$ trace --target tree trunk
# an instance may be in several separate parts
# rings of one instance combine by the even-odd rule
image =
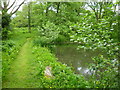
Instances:
[[[10,0],[6,1],[8,0],[2,0],[2,3],[0,0],[0,7],[2,10],[2,39],[4,40],[8,38],[8,32],[10,31],[10,27],[11,17],[13,14],[17,12],[20,7],[25,1],[25,0],[21,3],[20,3],[16,9],[15,10],[16,5],[15,7],[16,0],[14,0],[12,4],[10,5],[9,6]],[[14,10],[10,10],[12,11],[8,14],[8,10],[12,8],[14,8]]]
[[[58,2],[57,5],[57,15],[59,12],[60,2]]]
[[[8,12],[2,11],[2,39],[5,40],[8,38],[8,31],[10,31],[10,24],[11,20],[10,17],[12,16],[6,13]]]
[[[28,28],[30,34],[31,32],[31,6],[30,8],[31,4],[30,2],[28,5]]]

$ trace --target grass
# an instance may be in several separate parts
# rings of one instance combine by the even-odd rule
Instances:
[[[7,75],[6,74],[7,80],[3,82],[3,88],[30,88],[39,87],[34,85],[29,84],[35,82],[34,80],[34,76],[33,72],[35,72],[31,65],[32,65],[34,58],[34,54],[33,56],[31,49],[32,51],[32,44],[30,39],[31,38],[27,39],[26,43],[24,44],[20,50],[20,51],[16,59],[11,65],[11,68]]]
[[[56,55],[51,54],[49,50],[45,47],[38,46],[34,45],[33,41],[34,41],[35,32],[30,34],[28,33],[24,33],[20,31],[18,34],[18,32],[15,34],[14,35],[16,35],[16,39],[15,36],[13,36],[12,35],[11,40],[18,44],[15,45],[20,45],[21,47],[19,51],[17,56],[15,55],[13,60],[10,59],[11,63],[8,64],[7,61],[3,61],[7,63],[4,63],[3,66],[5,65],[9,65],[10,68],[5,70],[7,71],[5,75],[6,79],[4,80],[3,81],[3,88],[84,88],[89,87],[88,83],[84,78],[82,75],[78,75],[74,74],[70,67],[67,66],[62,64],[61,62],[58,62],[56,57],[54,56]],[[54,77],[49,79],[44,76],[44,71],[46,66],[51,66],[52,68],[52,73]],[[4,56],[3,60],[5,58]],[[15,54],[14,52],[13,54]]]
[[[24,79],[28,76],[31,76],[27,74],[29,73],[27,72],[31,72],[31,70],[29,66],[30,66],[29,63],[30,65],[30,60],[33,60],[31,55],[31,45],[32,43],[28,41],[32,41],[33,37],[34,39],[35,34],[34,30],[32,33],[28,33],[27,30],[17,29],[10,35],[9,40],[4,41],[2,41],[6,44],[1,47],[5,48],[5,50],[7,50],[2,52],[2,56],[3,62],[2,60],[3,68],[2,66],[3,71],[2,71],[3,73],[2,78],[3,82],[1,83],[3,83],[3,87],[5,88],[10,87],[29,87],[29,85],[24,85],[25,83],[26,82],[30,80]],[[14,45],[12,47],[10,46],[9,48],[9,44],[12,45],[10,44]],[[27,38],[31,38],[31,40],[30,40]]]
[[[6,80],[4,84],[3,82],[3,89],[4,87],[7,88],[20,88],[21,86],[24,87],[26,80],[25,81],[26,77],[27,76],[25,76],[27,72],[27,70],[26,70],[28,67],[27,63],[28,59],[29,52],[27,51],[29,50],[28,43],[29,45],[28,40],[23,46],[20,51],[18,56],[17,56],[16,60],[13,60],[15,61],[11,64],[11,68],[9,72],[8,73],[7,78],[7,82]]]

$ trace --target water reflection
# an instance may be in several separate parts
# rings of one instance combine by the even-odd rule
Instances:
[[[96,51],[89,50],[79,49],[79,51],[75,49],[78,47],[75,45],[60,45],[62,46],[58,45],[57,47],[56,45],[55,52],[56,56],[60,62],[61,61],[63,63],[64,63],[70,66],[73,66],[74,68],[75,73],[79,74],[83,74],[83,75],[87,76],[92,74],[88,68],[88,64],[93,62],[91,58],[92,57],[96,56],[102,53],[100,50],[96,50]]]
[[[82,68],[83,67],[79,67],[76,69],[80,71]]]
[[[86,74],[90,75],[93,73],[87,68],[78,67],[76,72],[78,73],[82,73],[84,75],[88,75]]]
[[[78,72],[83,74],[84,75],[88,75],[86,74],[90,75],[93,73],[87,68],[83,68],[82,70],[82,67],[78,67],[77,70]]]

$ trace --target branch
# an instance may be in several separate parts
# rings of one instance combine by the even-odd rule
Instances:
[[[0,10],[3,10],[3,6],[2,5],[3,1],[0,1]]]
[[[0,10],[1,10],[5,9],[1,6],[3,5],[0,5]]]
[[[102,7],[103,3],[101,1],[100,3],[100,7],[99,18],[101,19],[102,8],[104,7]]]
[[[10,1],[11,0],[8,0],[7,7],[9,5]]]
[[[57,5],[57,14],[59,12],[60,2],[58,2]]]
[[[99,7],[97,1],[96,3],[95,7],[96,5],[96,11],[98,15]]]
[[[16,0],[6,9],[8,10],[15,4]]]
[[[46,8],[46,16],[48,16],[49,7],[51,6],[51,3],[48,3],[48,6]]]
[[[17,6],[14,6],[10,13],[14,12],[13,11]]]
[[[95,8],[92,7],[92,5],[90,5],[87,3],[90,8],[95,12]],[[90,3],[92,4],[91,1]]]
[[[89,7],[94,11],[97,22],[98,20],[98,10],[97,10],[93,7],[92,6],[92,2],[90,2],[91,5],[88,4]],[[98,4],[94,2],[94,6],[96,4]]]
[[[114,7],[114,11],[115,13],[116,9],[117,4],[115,4]]]
[[[3,2],[3,8],[7,8],[7,3],[5,2]]]
[[[11,14],[12,15],[17,12],[17,11],[20,7],[23,3],[24,5],[25,0],[24,0],[13,13],[12,11]]]

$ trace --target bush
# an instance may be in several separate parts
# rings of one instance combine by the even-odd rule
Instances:
[[[34,39],[33,43],[36,45],[45,46],[51,42],[53,41],[48,38],[44,36],[42,37],[38,37]]]
[[[43,24],[42,27],[39,27],[38,25],[38,29],[40,36],[43,36],[47,38],[51,41],[55,40],[58,36],[59,33],[58,28],[54,23],[48,21],[48,22],[45,23],[47,24]]]
[[[116,39],[112,37],[113,32],[114,34],[115,29],[112,25],[110,28],[109,20],[108,22],[106,19],[101,19],[101,22],[97,23],[98,24],[93,24],[93,22],[89,23],[86,22],[82,24],[72,24],[70,27],[71,30],[74,30],[72,34],[70,36],[72,42],[78,42],[82,44],[78,46],[78,49],[81,48],[93,50],[98,49],[100,49],[106,53],[107,57],[103,57],[103,55],[94,57],[93,59],[94,63],[90,64],[90,69],[94,72],[89,82],[93,89],[94,88],[117,88],[118,86],[118,62],[119,48],[118,43],[120,42],[117,42],[117,37]],[[116,24],[117,22],[113,23]]]
[[[70,40],[66,39],[68,38],[63,35],[60,35],[59,33],[58,38],[55,39],[54,42],[58,42],[57,43],[69,41]]]
[[[90,84],[92,87],[93,88],[117,88],[118,86],[118,61],[116,60],[113,61],[104,57],[102,56],[104,55],[101,55],[93,58],[94,63],[90,65],[90,68],[92,72],[94,72],[90,79],[89,80]]]

